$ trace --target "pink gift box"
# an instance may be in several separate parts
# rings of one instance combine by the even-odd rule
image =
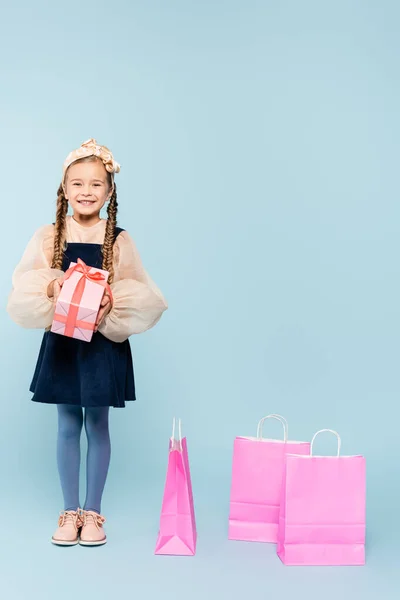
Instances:
[[[86,266],[84,262],[78,259],[78,263],[72,262],[65,275],[65,279],[57,301],[51,331],[57,334],[88,342],[92,339],[94,329],[101,302],[106,288],[109,274],[107,271]]]

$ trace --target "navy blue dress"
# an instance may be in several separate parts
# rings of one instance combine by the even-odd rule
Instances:
[[[109,406],[121,408],[125,406],[125,402],[136,400],[132,356],[129,340],[119,343],[111,341],[98,332],[94,333],[91,342],[86,342],[46,331],[43,338],[30,390],[33,394],[32,401],[51,404],[66,404],[84,407],[102,407]],[[69,243],[65,251],[62,269],[66,272],[71,261],[77,262],[78,257],[92,267],[102,269],[102,253],[100,244]],[[116,227],[116,237],[124,230]]]

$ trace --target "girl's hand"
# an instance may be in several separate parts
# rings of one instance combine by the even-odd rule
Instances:
[[[94,330],[96,333],[100,325],[104,319],[110,311],[112,307],[111,299],[106,290],[105,290],[100,306],[99,312],[97,318],[95,328]]]
[[[52,281],[48,286],[47,291],[47,295],[49,299],[53,300],[54,303],[56,303],[61,290],[62,286],[64,282],[63,277],[61,277]]]

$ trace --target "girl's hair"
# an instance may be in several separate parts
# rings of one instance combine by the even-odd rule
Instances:
[[[107,208],[107,218],[104,242],[102,248],[103,257],[102,268],[109,272],[109,283],[112,283],[114,275],[113,260],[113,247],[115,239],[115,230],[117,222],[117,210],[118,208],[116,184],[112,182],[111,174],[107,172],[107,180],[110,187],[113,185],[113,192]],[[62,269],[63,258],[66,233],[66,220],[68,209],[68,202],[65,197],[63,185],[61,183],[58,190],[55,227],[54,248],[52,268],[58,269]],[[80,162],[91,162],[99,159],[93,156],[78,159],[73,164]]]

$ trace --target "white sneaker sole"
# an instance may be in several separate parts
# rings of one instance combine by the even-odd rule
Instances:
[[[107,542],[107,538],[102,539],[104,540],[94,541],[85,541],[79,540],[79,544],[83,546],[94,546],[103,545]]]
[[[79,540],[78,539],[74,541],[55,540],[54,538],[51,538],[51,543],[55,544],[53,545],[68,546],[73,546],[78,544],[79,542]]]

